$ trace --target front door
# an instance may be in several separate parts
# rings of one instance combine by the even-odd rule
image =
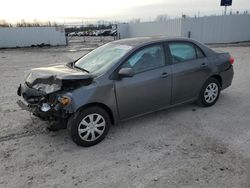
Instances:
[[[115,81],[115,87],[118,107],[119,113],[121,119],[125,119],[142,114],[154,111],[165,107],[170,104],[171,96],[171,66],[166,64],[163,45],[162,47],[161,43],[156,45],[152,45],[139,50],[132,55],[124,63],[121,68],[132,68],[135,73],[133,77],[125,78]]]

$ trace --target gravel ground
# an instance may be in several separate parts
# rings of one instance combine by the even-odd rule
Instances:
[[[68,47],[12,49],[13,50],[0,50],[0,128],[0,187],[21,187],[25,188],[32,187],[108,187],[172,187],[250,187],[250,73],[250,50],[250,46],[238,47],[215,47],[230,52],[235,58],[235,75],[232,86],[223,92],[217,104],[210,108],[202,108],[192,104],[184,105],[131,120],[112,127],[108,136],[101,144],[88,148],[82,148],[75,145],[68,136],[66,129],[58,132],[48,132],[46,128],[47,124],[32,116],[27,112],[20,109],[16,104],[18,98],[16,94],[17,87],[24,77],[24,72],[30,68],[68,62],[79,57],[99,44],[98,38],[91,42],[84,42],[83,37],[80,41],[74,37]]]

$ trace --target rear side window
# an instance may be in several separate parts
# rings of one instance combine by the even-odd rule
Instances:
[[[179,43],[170,43],[169,46],[172,58],[172,62],[175,63],[182,62],[190,60],[196,59],[196,50],[192,44],[188,43],[183,43],[177,42]]]
[[[193,43],[183,42],[177,42],[175,43],[171,43],[169,44],[169,48],[171,53],[172,61],[173,63],[177,63],[186,61],[195,59],[204,58],[205,56],[201,49],[195,45],[191,44]]]

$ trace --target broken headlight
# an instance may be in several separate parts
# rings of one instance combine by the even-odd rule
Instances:
[[[67,96],[62,96],[58,98],[59,103],[63,106],[65,106],[71,104],[71,98]]]

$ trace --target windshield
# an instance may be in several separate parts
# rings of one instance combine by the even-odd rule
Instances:
[[[88,71],[92,74],[98,76],[104,73],[110,68],[118,62],[118,60],[122,58],[128,51],[132,49],[132,47],[127,45],[114,44],[110,43],[97,48],[86,55],[77,61],[75,64],[76,67],[79,67]]]

